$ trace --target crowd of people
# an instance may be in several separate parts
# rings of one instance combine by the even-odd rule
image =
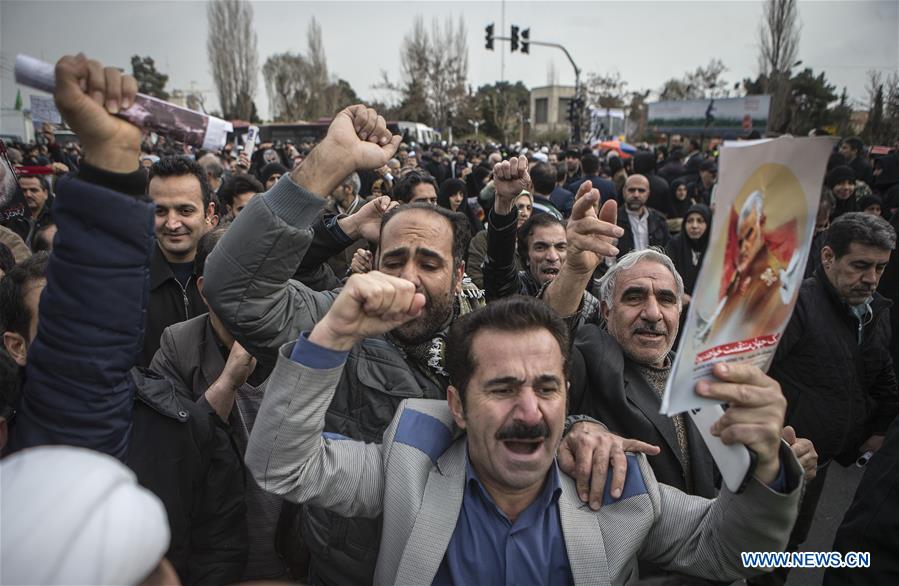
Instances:
[[[806,540],[830,466],[867,462],[867,471],[837,533],[833,550],[872,552],[870,569],[829,568],[826,584],[887,583],[899,573],[899,525],[894,494],[899,482],[898,317],[899,263],[894,252],[899,221],[899,151],[871,160],[858,137],[838,140],[828,163],[805,280],[770,369],[722,363],[694,391],[728,406],[711,434],[753,450],[755,465],[743,491],[728,490],[692,418],[660,415],[662,397],[709,240],[718,172],[715,149],[696,140],[672,140],[629,156],[573,145],[414,144],[390,133],[383,117],[363,105],[339,111],[318,144],[262,143],[249,158],[232,142],[220,152],[201,151],[148,136],[114,114],[134,99],[134,79],[78,54],[57,62],[55,103],[80,144],[59,145],[48,128],[37,145],[10,145],[8,152],[30,212],[25,234],[0,226],[0,380],[0,480],[2,487],[0,582],[55,584],[223,584],[260,580],[317,584],[720,583],[784,584],[786,568],[745,568],[741,551],[794,551]],[[739,216],[740,248],[749,263],[765,253],[762,211]]]

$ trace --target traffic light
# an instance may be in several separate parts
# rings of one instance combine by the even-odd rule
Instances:
[[[485,27],[485,48],[488,50],[494,50],[494,24],[492,23]]]
[[[569,122],[573,124],[576,118],[576,111],[577,107],[576,98],[573,98],[568,101],[568,107],[567,118]]]
[[[529,54],[529,28],[527,29],[523,29],[520,33],[521,42],[520,47],[520,51],[525,54]]]
[[[515,25],[511,25],[511,52],[516,52],[519,48],[519,27]]]

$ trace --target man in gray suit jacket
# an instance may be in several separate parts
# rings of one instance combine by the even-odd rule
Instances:
[[[375,578],[377,584],[519,583],[621,584],[634,577],[637,557],[677,571],[715,579],[736,579],[748,571],[741,564],[740,551],[782,551],[795,517],[802,482],[800,465],[779,438],[786,404],[777,384],[756,368],[738,365],[715,373],[720,381],[700,385],[696,391],[732,405],[717,425],[726,440],[745,444],[758,454],[756,474],[743,493],[736,496],[725,489],[716,500],[701,499],[657,483],[643,456],[631,456],[623,492],[615,498],[608,493],[599,512],[580,503],[573,480],[559,473],[554,457],[563,433],[567,399],[568,328],[556,314],[537,299],[515,296],[464,316],[453,324],[448,341],[449,388],[447,402],[412,398],[402,403],[380,444],[357,442],[322,432],[326,412],[350,349],[361,339],[388,331],[419,315],[427,302],[411,282],[377,272],[352,276],[327,313],[310,332],[282,349],[247,450],[247,464],[260,486],[294,501],[313,504],[347,516],[383,517],[383,531]]]

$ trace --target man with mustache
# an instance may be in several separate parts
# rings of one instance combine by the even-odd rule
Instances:
[[[583,365],[572,370],[571,411],[588,414],[604,422],[610,429],[659,446],[661,453],[648,459],[658,480],[694,495],[712,498],[717,492],[714,477],[714,463],[698,431],[685,413],[671,417],[660,415],[661,399],[671,368],[671,351],[677,335],[684,291],[683,282],[670,259],[656,249],[629,252],[614,264],[598,283],[601,311],[607,326],[583,325],[577,328],[574,345],[584,358]],[[568,228],[569,247],[567,261],[559,275],[545,290],[544,299],[563,316],[578,312],[582,292],[603,257],[619,253],[607,238],[595,231],[599,221],[616,217],[616,202],[606,202],[597,216],[594,196],[588,195],[576,202]],[[810,442],[796,439],[787,431],[788,440],[806,470],[812,475],[815,465],[815,454]],[[751,393],[761,395],[764,387],[777,386],[776,381],[758,371],[757,382]]]
[[[361,105],[346,108],[335,117],[326,136],[301,164],[264,194],[254,197],[232,224],[205,265],[204,293],[213,311],[241,345],[265,367],[275,365],[278,349],[318,323],[326,331],[335,316],[351,317],[337,298],[362,299],[352,277],[343,289],[318,292],[290,279],[311,249],[325,199],[349,173],[374,169],[386,164],[399,147],[400,137],[387,131],[385,120],[374,111]],[[415,202],[389,209],[387,198],[371,202],[381,206],[377,214],[357,213],[328,224],[327,232],[334,240],[349,243],[361,237],[378,244],[373,264],[376,283],[386,275],[413,288],[421,303],[414,319],[391,322],[367,336],[342,336],[349,354],[332,396],[323,405],[324,432],[360,441],[378,443],[402,401],[408,398],[445,399],[448,385],[446,338],[451,323],[472,310],[473,300],[461,294],[469,225],[465,216],[428,203]],[[303,538],[313,554],[309,582],[324,584],[372,583],[380,542],[380,528],[377,520],[346,518],[318,506],[304,506],[301,524]],[[620,442],[600,433],[596,423],[579,423],[562,444],[577,447],[581,495],[598,506],[611,450],[615,463],[613,484],[620,487],[626,465]],[[591,464],[594,460],[600,473],[587,490]],[[615,227],[605,223],[600,229],[613,231]],[[574,473],[574,466],[562,468]]]
[[[403,401],[381,441],[366,443],[321,433],[351,350],[360,340],[390,331],[420,315],[427,300],[411,282],[375,271],[351,277],[325,316],[307,333],[282,348],[247,449],[247,464],[260,486],[295,501],[326,508],[344,516],[384,517],[374,584],[621,584],[636,580],[637,559],[706,579],[735,580],[745,573],[739,552],[780,550],[794,518],[802,485],[800,465],[779,439],[785,404],[777,386],[754,368],[738,365],[720,371],[721,381],[696,387],[703,395],[730,402],[744,416],[739,422],[726,416],[717,422],[723,438],[745,444],[758,453],[757,475],[739,496],[724,489],[717,500],[698,499],[657,481],[643,456],[628,456],[628,477],[622,492],[606,493],[600,512],[581,505],[573,479],[561,474],[554,458],[563,434],[568,395],[569,326],[543,302],[523,295],[501,300],[459,318],[449,331],[447,367],[450,381],[446,400],[410,399]],[[743,384],[752,387],[758,394],[742,397]],[[752,434],[739,423],[752,423]]]
[[[807,536],[830,464],[834,460],[844,466],[851,465],[862,454],[880,450],[886,430],[899,412],[899,393],[890,351],[891,330],[889,320],[892,302],[875,291],[896,243],[896,231],[882,218],[859,212],[849,212],[837,218],[826,231],[818,268],[801,286],[796,305],[768,373],[781,384],[788,404],[786,422],[814,442],[821,462],[816,479],[808,485],[789,546],[795,549]],[[783,584],[788,574],[780,568],[763,583]]]
[[[185,157],[163,157],[149,169],[148,195],[156,206],[155,224],[156,246],[150,268],[150,295],[143,347],[138,362],[139,366],[147,367],[160,346],[160,338],[166,327],[205,314],[207,307],[197,288],[197,277],[194,273],[194,260],[199,239],[213,227],[215,209],[205,171],[198,163]]]

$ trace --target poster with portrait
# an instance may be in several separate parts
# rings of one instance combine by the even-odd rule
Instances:
[[[23,194],[18,184],[17,177],[7,156],[6,144],[0,139],[0,224],[10,229],[23,238],[27,237],[30,227],[29,219],[30,212]]]
[[[697,381],[710,377],[713,366],[720,362],[751,363],[767,371],[796,302],[811,244],[827,160],[834,144],[828,137],[808,138],[783,137],[771,140],[727,142],[721,150],[719,165],[720,174],[712,202],[714,208],[709,245],[688,310],[683,332],[662,402],[662,412],[669,415],[689,411],[710,449],[730,488],[740,483],[749,463],[748,451],[742,446],[726,446],[708,433],[711,425],[724,411],[715,401],[700,397],[693,392]]]

